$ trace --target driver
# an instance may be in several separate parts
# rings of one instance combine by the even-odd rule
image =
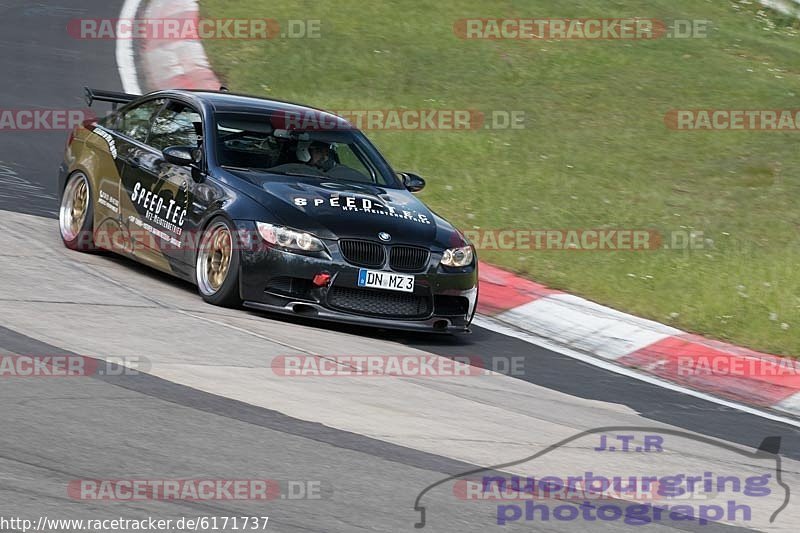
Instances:
[[[324,171],[331,167],[331,146],[327,143],[319,141],[315,141],[308,143],[298,143],[297,154],[298,159],[308,165]]]

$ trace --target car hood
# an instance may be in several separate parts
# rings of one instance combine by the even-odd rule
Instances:
[[[391,243],[416,244],[430,246],[445,236],[444,244],[452,240],[453,228],[407,190],[393,189],[370,184],[326,181],[321,179],[248,172],[246,176],[236,173],[259,187],[255,199],[260,203],[283,224],[293,228],[311,232],[325,239],[350,238],[377,240],[379,233],[385,232],[391,236]]]

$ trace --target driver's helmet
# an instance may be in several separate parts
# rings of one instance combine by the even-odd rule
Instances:
[[[296,155],[298,160],[304,163],[311,161],[311,150],[327,151],[329,154],[332,148],[330,144],[319,141],[301,141],[297,143]]]

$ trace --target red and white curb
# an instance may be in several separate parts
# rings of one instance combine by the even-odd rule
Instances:
[[[734,401],[800,415],[800,363],[794,359],[762,353],[687,333],[672,327],[624,313],[566,293],[555,291],[487,264],[480,264],[480,314],[498,323],[580,353],[593,355],[622,366],[629,367],[690,388]]]
[[[480,263],[480,295],[478,324],[531,342],[604,368],[663,386],[672,386],[677,390],[768,418],[792,423],[794,421],[747,407],[770,408],[800,417],[800,364],[794,359],[766,354],[693,335],[659,323],[630,315],[569,294],[551,289],[488,264]],[[174,88],[218,90],[220,81],[211,69],[201,42],[197,40],[175,41],[152,41],[142,43],[137,56],[147,90]],[[143,15],[150,18],[199,18],[197,0],[150,0]],[[134,53],[119,42],[117,56],[124,87],[127,92],[138,92],[139,78],[130,63]],[[130,17],[136,16],[141,0],[127,0],[122,12]]]
[[[151,89],[184,88],[218,90],[221,86],[221,82],[211,68],[200,40],[196,39],[178,40],[147,39],[142,41],[139,51],[140,67],[146,86]],[[198,23],[200,15],[197,0],[150,0],[143,11],[143,17],[148,20],[181,19],[190,19]]]

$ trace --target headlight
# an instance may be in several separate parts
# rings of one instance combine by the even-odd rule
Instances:
[[[474,253],[471,246],[465,246],[467,247],[454,248],[445,250],[440,264],[451,267],[462,267],[471,265],[474,257]]]
[[[266,223],[257,222],[257,228],[262,238],[269,243],[285,248],[296,250],[311,252],[320,251],[324,249],[323,243],[316,237],[308,233],[296,231],[282,226],[278,226]]]

